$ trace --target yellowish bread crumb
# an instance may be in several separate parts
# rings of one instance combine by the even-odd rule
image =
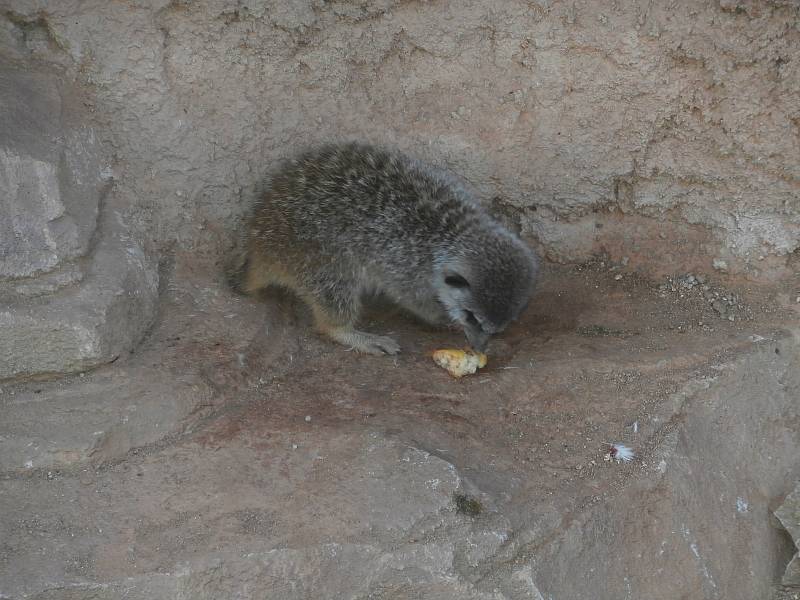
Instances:
[[[474,374],[479,368],[483,368],[487,363],[487,357],[485,354],[476,352],[471,350],[445,349],[433,351],[432,357],[435,363],[439,366],[445,369],[454,377],[459,378],[468,374]]]

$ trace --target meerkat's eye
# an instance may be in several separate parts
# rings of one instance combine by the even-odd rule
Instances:
[[[467,323],[474,326],[479,324],[478,320],[472,312],[468,310],[465,310],[464,312]]]
[[[451,274],[446,276],[444,280],[446,284],[452,287],[459,288],[466,288],[470,287],[468,282],[463,276],[456,274]]]

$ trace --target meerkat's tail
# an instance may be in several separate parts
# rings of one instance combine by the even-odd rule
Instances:
[[[224,268],[225,272],[225,279],[227,284],[230,289],[239,294],[246,295],[246,291],[244,288],[244,280],[249,264],[249,257],[247,245],[245,239],[237,239],[235,244],[226,259]]]
[[[244,275],[247,269],[248,263],[248,259],[245,255],[244,257],[235,257],[235,260],[231,260],[225,272],[226,283],[231,290],[239,294],[244,295],[247,293],[243,287]]]

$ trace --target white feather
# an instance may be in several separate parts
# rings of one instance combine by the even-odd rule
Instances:
[[[630,448],[622,444],[615,443],[611,445],[611,457],[617,462],[624,462],[626,463],[631,461],[634,459],[635,455],[634,451]]]

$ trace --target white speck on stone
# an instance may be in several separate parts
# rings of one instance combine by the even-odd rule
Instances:
[[[304,420],[306,421],[304,422],[311,422],[312,418],[310,415],[306,415]]]
[[[621,280],[623,278],[622,274],[618,274],[616,275],[615,275],[614,279],[617,281]]]
[[[737,497],[736,504],[737,512],[742,513],[747,513],[749,509],[749,504],[745,499],[741,497]]]
[[[656,467],[656,470],[663,474],[664,473],[665,473],[667,468],[667,464],[665,460],[663,458]]]
[[[702,557],[696,542],[692,539],[692,535],[689,529],[684,524],[681,532],[684,538],[689,544],[690,550],[697,560],[700,572],[713,589],[718,587],[707,567],[706,562]]]
[[[29,469],[33,468],[33,461],[31,460],[29,460],[24,463],[25,468]]]
[[[726,260],[714,258],[712,264],[714,269],[724,272],[728,271],[728,264]]]
[[[296,444],[292,444],[292,449],[294,450],[298,449],[298,445]]]

